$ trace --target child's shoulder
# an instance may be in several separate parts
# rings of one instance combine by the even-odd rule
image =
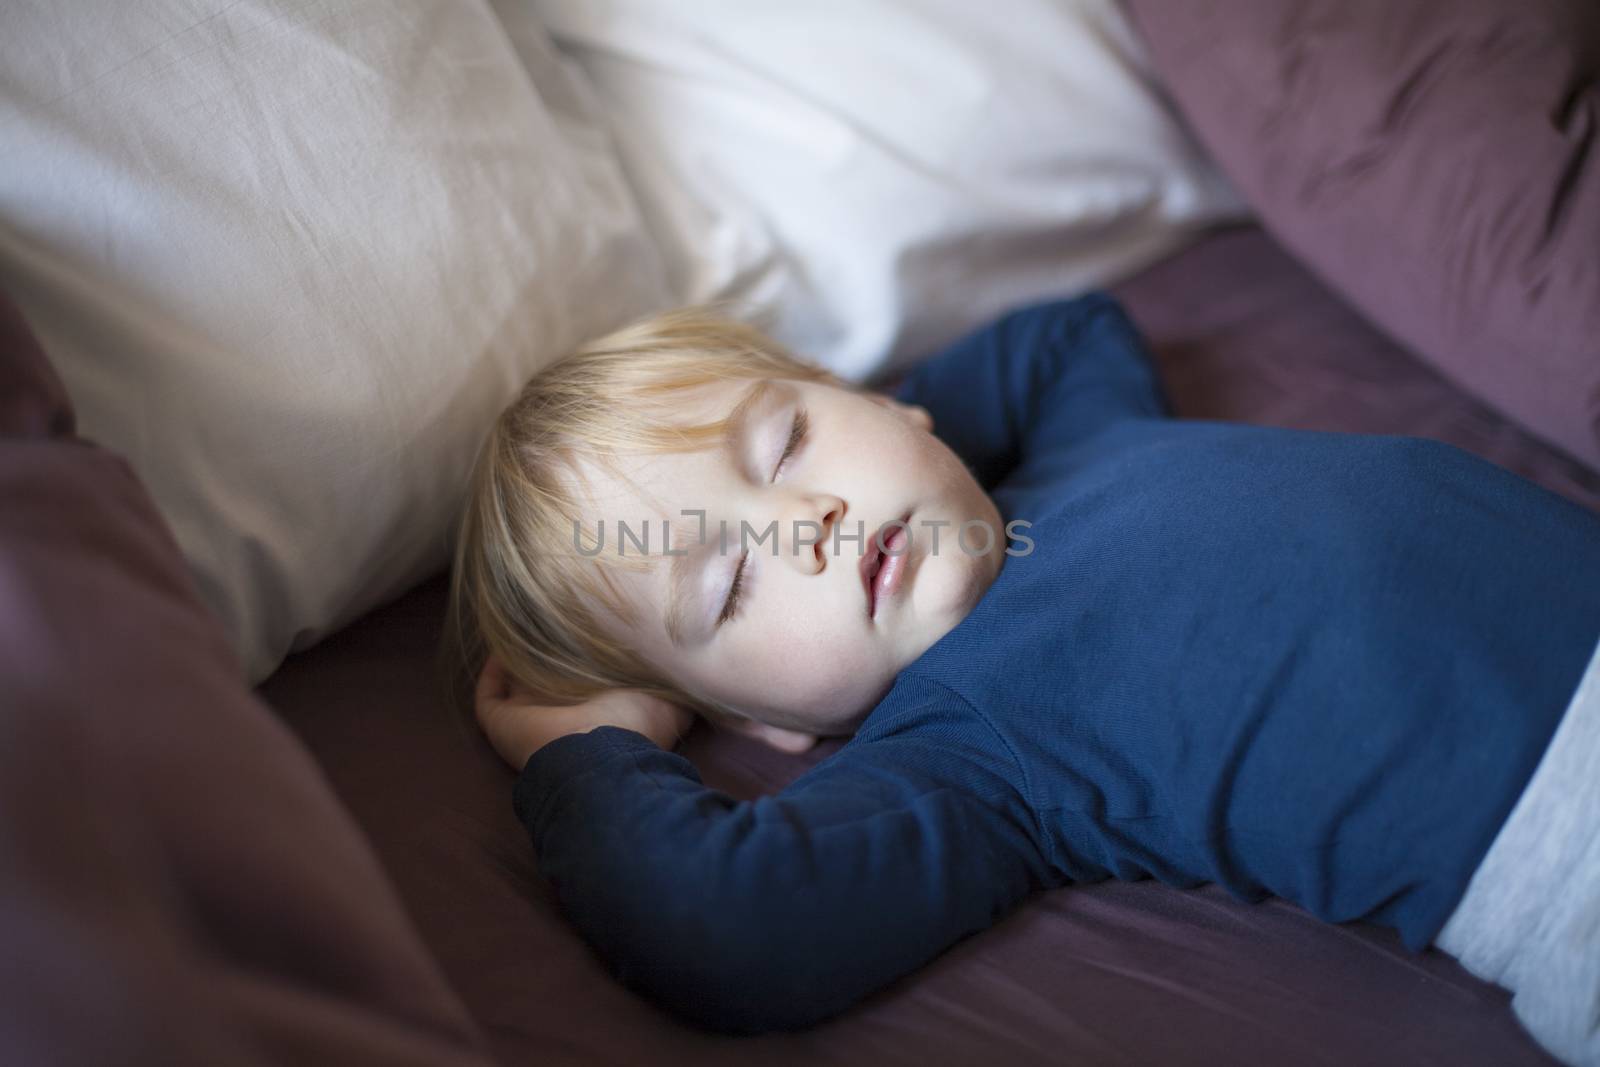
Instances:
[[[1047,440],[1036,441],[1010,476],[992,491],[1003,513],[1042,521],[1087,499],[1103,505],[1116,501],[1145,508],[1193,510],[1232,506],[1240,494],[1254,494],[1292,484],[1308,495],[1345,492],[1352,486],[1405,485],[1444,479],[1467,484],[1497,485],[1516,476],[1452,444],[1426,437],[1282,427],[1202,419],[1125,419],[1088,440],[1058,447]]]

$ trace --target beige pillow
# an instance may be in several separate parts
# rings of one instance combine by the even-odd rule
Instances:
[[[0,41],[0,285],[11,292],[56,365],[77,408],[80,433],[127,457],[172,527],[207,600],[224,621],[254,684],[283,659],[442,568],[469,466],[488,422],[532,372],[572,344],[667,302],[659,259],[577,68],[562,60],[532,24],[518,25],[515,45],[484,1],[362,0],[337,4],[211,0],[79,0],[8,8]]]

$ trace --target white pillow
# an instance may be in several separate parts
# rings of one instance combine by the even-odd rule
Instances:
[[[125,455],[165,513],[208,601],[232,631],[250,682],[262,681],[289,651],[304,647],[443,568],[470,463],[491,419],[535,369],[581,340],[669,302],[660,261],[603,126],[588,112],[585,88],[535,26],[520,26],[515,47],[484,0],[352,0],[335,4],[260,0],[79,0],[7,6],[0,49],[0,284],[14,296],[60,372],[76,405],[81,433]]]
[[[1006,308],[1039,297],[1109,284],[1180,247],[1200,225],[1249,212],[1185,129],[1154,84],[1141,43],[1113,0],[681,0],[536,0],[556,44],[581,61],[611,108],[631,177],[668,257],[675,295],[686,301],[734,295],[777,310],[776,335],[854,381],[900,368]]]

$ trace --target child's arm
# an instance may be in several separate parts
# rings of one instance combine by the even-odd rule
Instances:
[[[716,1030],[744,1033],[809,1026],[833,1015],[937,955],[955,941],[990,925],[1051,879],[1029,809],[1014,786],[1009,762],[981,755],[986,746],[963,746],[963,738],[900,731],[857,738],[776,795],[743,802],[703,785],[692,763],[632,730],[606,726],[552,740],[530,758],[516,782],[515,810],[530,832],[542,873],[555,885],[565,913],[619,979],[684,1017]]]
[[[928,408],[935,432],[971,468],[983,489],[990,490],[1014,468],[1027,450],[1067,446],[1086,439],[1116,420],[1129,417],[1166,417],[1168,410],[1142,338],[1117,301],[1105,292],[1092,292],[1079,298],[1041,303],[1018,309],[975,331],[913,368],[892,393],[896,399]]]

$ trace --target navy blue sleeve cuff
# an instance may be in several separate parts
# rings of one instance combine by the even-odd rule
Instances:
[[[663,751],[654,742],[637,731],[615,726],[601,726],[585,733],[566,735],[546,744],[531,756],[517,778],[513,792],[513,806],[517,816],[533,836],[537,847],[539,834],[557,796],[566,785],[584,774],[600,771],[620,758],[631,764],[636,754]]]

